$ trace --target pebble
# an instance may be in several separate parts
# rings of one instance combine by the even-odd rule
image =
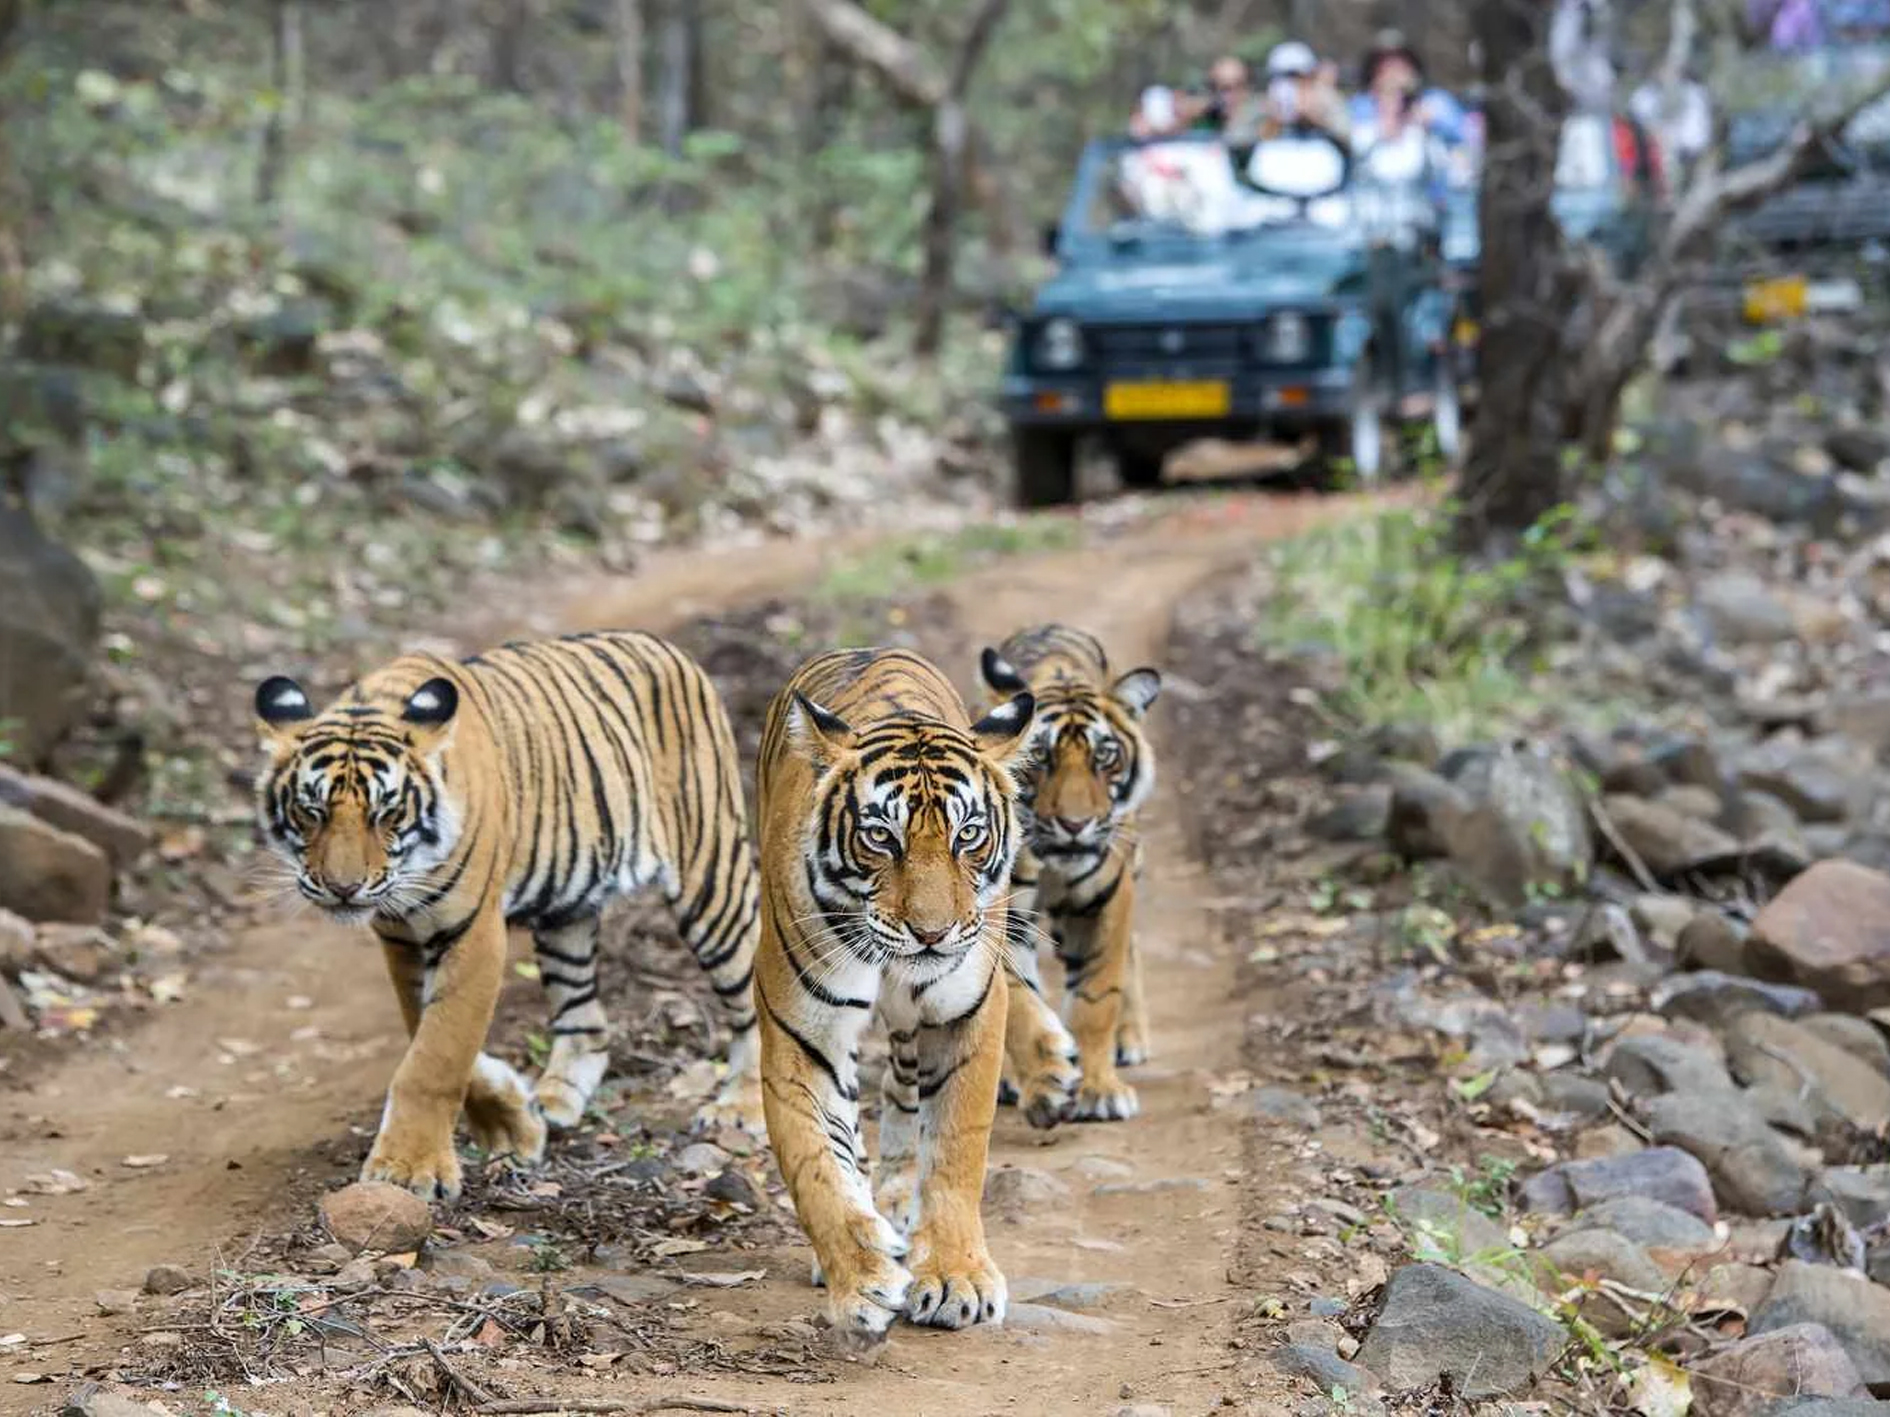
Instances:
[[[1866,1392],[1855,1364],[1827,1327],[1804,1322],[1745,1337],[1728,1348],[1692,1365],[1695,1417],[1764,1417],[1779,1399],[1790,1397],[1856,1397]]]
[[[160,1264],[151,1268],[146,1274],[143,1284],[143,1292],[154,1295],[173,1295],[191,1288],[194,1282],[188,1271],[177,1265]]]
[[[1534,1376],[1543,1373],[1567,1342],[1562,1327],[1515,1298],[1485,1287],[1437,1264],[1410,1264],[1393,1273],[1378,1316],[1360,1348],[1357,1361],[1396,1392],[1431,1386],[1448,1374],[1455,1394],[1471,1399],[1503,1395],[1525,1386]]]
[[[1116,1325],[1108,1320],[1051,1306],[1026,1302],[1010,1304],[1006,1318],[1006,1324],[1028,1330],[1074,1332],[1088,1334],[1108,1334],[1116,1331]]]
[[[127,1290],[100,1290],[94,1296],[96,1306],[102,1315],[117,1315],[134,1312],[141,1296],[137,1291]]]
[[[403,1188],[382,1182],[357,1182],[323,1196],[320,1205],[322,1219],[334,1240],[356,1254],[368,1249],[391,1253],[404,1253],[418,1250],[431,1232],[431,1214],[426,1202]]]

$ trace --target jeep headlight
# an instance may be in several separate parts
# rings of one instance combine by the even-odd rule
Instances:
[[[1042,368],[1060,371],[1074,369],[1084,361],[1084,346],[1081,329],[1075,320],[1065,317],[1055,317],[1046,322],[1039,330],[1034,345],[1035,362]]]
[[[1273,315],[1262,324],[1259,340],[1259,356],[1265,363],[1296,364],[1307,360],[1311,353],[1311,327],[1306,317],[1296,312],[1282,312]]]

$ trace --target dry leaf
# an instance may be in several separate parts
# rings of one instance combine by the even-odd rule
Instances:
[[[730,1288],[765,1278],[765,1270],[736,1272],[682,1272],[679,1276],[685,1285],[721,1288]]]
[[[1689,1376],[1686,1372],[1659,1355],[1654,1355],[1636,1374],[1630,1386],[1630,1397],[1634,1411],[1645,1417],[1687,1417],[1692,1399]]]
[[[159,1166],[168,1161],[168,1153],[130,1155],[124,1157],[121,1164],[127,1167],[137,1169],[146,1169]]]
[[[502,1223],[472,1216],[469,1221],[470,1226],[487,1239],[495,1239],[508,1237],[514,1233],[512,1228]]]
[[[62,1195],[87,1190],[90,1183],[70,1170],[55,1169],[47,1173],[36,1173],[26,1177],[22,1189],[28,1193],[50,1195]]]
[[[528,1194],[537,1197],[555,1198],[563,1195],[563,1189],[560,1183],[553,1181],[540,1181],[528,1186]]]
[[[617,1363],[624,1356],[620,1353],[586,1353],[577,1355],[576,1361],[584,1368],[592,1370],[606,1369]]]
[[[673,1238],[658,1242],[652,1248],[653,1253],[661,1257],[668,1257],[704,1251],[711,1247],[708,1242],[694,1239]]]
[[[7,1218],[0,1220],[0,1228],[22,1228],[38,1224],[37,1219],[19,1219]]]
[[[506,1330],[495,1321],[488,1317],[471,1341],[485,1348],[497,1348],[503,1346],[506,1336]]]

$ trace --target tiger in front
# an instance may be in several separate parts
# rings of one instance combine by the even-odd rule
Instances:
[[[710,978],[732,1031],[726,1082],[696,1120],[760,1128],[759,1051],[750,991],[758,921],[758,879],[747,827],[736,746],[724,706],[703,670],[677,648],[647,634],[599,633],[509,644],[454,663],[426,654],[406,655],[365,676],[320,713],[294,679],[272,676],[256,689],[255,711],[269,763],[257,786],[263,840],[292,865],[300,893],[341,923],[367,923],[378,937],[409,1037],[361,1178],[401,1185],[430,1200],[457,1197],[462,1180],[452,1130],[463,1106],[472,1140],[490,1152],[538,1160],[550,1126],[575,1126],[608,1068],[608,1020],[597,990],[598,918],[609,899],[655,884],[675,911],[681,934]],[[535,1087],[483,1049],[504,973],[507,925],[528,926],[551,1011],[552,1050]]]
[[[1037,967],[1037,944],[1046,928],[1065,971],[1063,1014],[1075,1039],[1080,1077],[1069,1112],[1076,1120],[1126,1120],[1138,1111],[1137,1093],[1115,1070],[1147,1061],[1149,1036],[1141,966],[1132,931],[1135,881],[1142,857],[1134,819],[1155,784],[1155,764],[1142,720],[1162,688],[1158,670],[1142,666],[1113,678],[1103,647],[1091,634],[1049,623],[1020,631],[981,655],[982,678],[997,695],[1034,694],[1037,708],[1017,809],[1024,840],[1015,865],[1009,929],[1012,1035],[1032,1031],[1045,1042],[1033,1049],[1012,1040],[1016,1086],[1033,1122],[1056,1105],[1051,1022]]]
[[[805,663],[770,707],[757,765],[763,920],[754,987],[761,1032],[763,1101],[771,1146],[815,1255],[815,1281],[828,1287],[827,1315],[845,1340],[875,1343],[900,1312],[916,1323],[956,1328],[1005,1316],[1007,1286],[986,1248],[980,1206],[1004,1040],[1008,991],[1002,979],[1005,901],[1016,843],[1012,798],[1032,715],[1032,696],[1021,692],[973,724],[951,683],[926,660],[902,650],[830,652]],[[860,1041],[875,1011],[886,1023],[890,1046],[879,1134],[882,1176],[875,1192],[859,1119]]]

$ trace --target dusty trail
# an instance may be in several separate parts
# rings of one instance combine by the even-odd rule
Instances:
[[[74,1371],[137,1354],[137,1318],[101,1319],[94,1293],[135,1287],[151,1264],[186,1260],[199,1270],[239,1262],[248,1237],[305,1227],[313,1195],[360,1152],[350,1126],[371,1119],[398,1049],[399,1022],[376,957],[366,942],[306,916],[252,930],[225,955],[203,961],[191,994],[118,1045],[76,1057],[12,1097],[0,1127],[0,1192],[57,1166],[87,1179],[87,1190],[0,1212],[35,1224],[0,1229],[0,1335],[22,1331],[30,1343],[0,1348],[0,1412],[50,1410],[61,1387],[11,1385],[19,1372]],[[1086,1317],[1047,1329],[1038,1321],[953,1336],[900,1328],[878,1368],[841,1370],[835,1382],[801,1386],[772,1378],[688,1379],[689,1389],[793,1413],[1106,1413],[1127,1399],[1203,1413],[1236,1396],[1230,1322],[1241,1294],[1229,1282],[1241,1215],[1240,1128],[1208,1105],[1212,1085],[1239,1064],[1244,1002],[1234,999],[1232,959],[1203,910],[1173,791],[1157,790],[1145,835],[1148,851],[1139,919],[1152,1007],[1153,1062],[1128,1074],[1141,1091],[1142,1115],[1130,1123],[1060,1128],[1047,1142],[1008,1110],[1000,1114],[991,1165],[1048,1171],[1068,1194],[990,1223],[993,1248],[1019,1300],[1065,1284],[1096,1285]],[[1255,542],[1346,511],[1345,502],[1253,498],[1194,503],[1096,549],[1004,562],[949,587],[960,643],[927,646],[967,689],[978,646],[1030,621],[1063,617],[1098,633],[1119,665],[1160,661],[1174,606],[1195,585],[1248,555]],[[634,624],[661,629],[690,614],[806,584],[829,550],[808,547],[744,552],[726,562],[676,557],[624,583],[588,588],[554,613],[561,625]],[[801,1247],[739,1256],[743,1268],[765,1259],[767,1280],[714,1296],[690,1321],[727,1326],[787,1321],[816,1309]],[[677,1388],[672,1382],[602,1377],[527,1384],[524,1389],[618,1397]],[[279,1388],[251,1409],[290,1411]],[[359,1399],[315,1407],[347,1412]],[[166,1158],[135,1168],[125,1158]]]

